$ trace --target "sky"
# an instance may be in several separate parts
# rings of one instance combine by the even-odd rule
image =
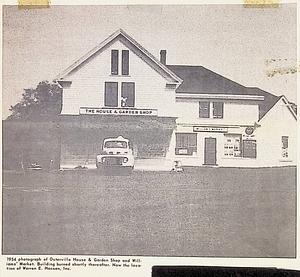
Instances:
[[[10,113],[8,108],[20,101],[23,89],[34,87],[41,81],[46,80],[52,81],[58,74],[91,49],[119,28],[124,30],[157,58],[161,49],[167,49],[167,64],[201,65],[245,86],[258,87],[276,95],[286,95],[290,101],[296,102],[296,74],[276,74],[271,77],[266,73],[273,69],[294,67],[296,63],[297,48],[296,35],[296,4],[285,4],[275,8],[246,8],[241,5],[196,5],[192,6],[166,5],[148,6],[144,5],[134,6],[125,5],[121,6],[54,6],[44,9],[19,9],[15,6],[3,6],[3,56],[2,63],[3,67],[2,86],[2,116],[4,120]]]

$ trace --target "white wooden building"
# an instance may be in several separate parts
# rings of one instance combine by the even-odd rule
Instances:
[[[113,134],[128,137],[133,141],[137,168],[146,169],[169,169],[175,161],[181,161],[184,166],[260,167],[296,165],[296,115],[285,96],[277,96],[257,88],[245,87],[201,66],[171,65],[166,64],[166,50],[161,50],[159,61],[130,36],[120,29],[74,63],[59,75],[56,80],[63,88],[63,100],[61,117],[72,122],[68,126],[84,126],[87,133],[77,140],[72,137],[79,136],[78,132],[66,132],[66,137],[62,137],[61,166],[74,166],[84,163],[92,167],[97,153],[97,148],[101,147],[102,139]],[[90,131],[99,128],[99,136]]]

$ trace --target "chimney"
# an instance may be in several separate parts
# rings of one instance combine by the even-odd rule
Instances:
[[[166,50],[161,50],[160,53],[160,62],[165,65],[166,65]]]

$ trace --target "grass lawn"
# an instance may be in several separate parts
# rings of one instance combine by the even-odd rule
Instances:
[[[128,176],[102,176],[95,170],[48,173],[44,172],[33,172],[27,173],[3,172],[3,254],[69,254],[124,255],[179,256],[220,256],[243,257],[295,257],[296,191],[296,167],[284,168],[245,169],[231,168],[208,168],[188,169],[183,173],[155,172],[135,172]]]

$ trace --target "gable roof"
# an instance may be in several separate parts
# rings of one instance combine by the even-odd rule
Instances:
[[[264,113],[262,117],[259,118],[259,121],[261,121],[277,103],[281,100],[285,103],[286,106],[292,114],[295,119],[297,120],[297,115],[293,108],[292,109],[292,105],[287,99],[284,95],[280,95],[282,96],[277,97],[277,99],[273,105],[269,107],[269,109]]]
[[[258,101],[259,109],[259,120],[263,118],[268,111],[276,104],[280,97],[255,87],[247,87],[237,83],[225,77],[202,66],[176,65],[167,65],[167,67],[176,73],[183,81],[179,86],[176,91],[177,93],[206,94],[219,94],[242,95],[247,95],[264,96],[264,101]]]
[[[62,80],[66,78],[69,74],[76,70],[90,59],[95,55],[101,51],[108,45],[117,39],[120,39],[124,43],[135,48],[136,53],[147,62],[151,64],[155,69],[161,72],[166,76],[173,82],[177,83],[181,83],[182,81],[174,72],[169,69],[157,59],[149,52],[130,36],[122,29],[119,29],[111,35],[91,50],[72,64],[58,75],[54,80]]]
[[[276,103],[283,97],[289,103],[287,99],[283,96],[279,97],[255,87],[246,87],[202,66],[180,65],[165,65],[163,64],[122,29],[119,29],[111,35],[87,53],[72,64],[58,75],[55,79],[55,81],[64,80],[71,73],[78,69],[106,47],[118,39],[127,46],[132,48],[136,54],[170,81],[179,84],[176,90],[176,93],[197,94],[213,94],[243,95],[264,96],[264,101],[258,101],[259,109],[259,120],[261,120]],[[288,107],[296,118],[294,110],[289,106]]]

